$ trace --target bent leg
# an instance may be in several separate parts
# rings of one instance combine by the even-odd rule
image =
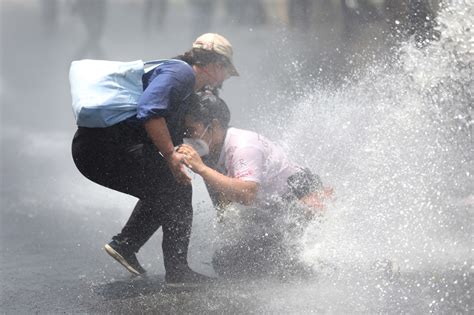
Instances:
[[[159,227],[163,226],[163,255],[167,272],[187,268],[187,255],[192,223],[192,187],[187,185],[181,185],[177,183],[168,167],[166,162],[151,143],[140,143],[141,139],[130,139],[130,133],[134,132],[121,124],[107,128],[79,128],[73,142],[73,156],[78,169],[88,178],[97,183],[109,188],[132,195],[140,199],[121,233],[117,235],[114,239],[124,240],[130,250],[137,252]]]
[[[127,244],[134,253],[138,252],[141,247],[145,244],[158,229],[161,225],[161,213],[157,210],[157,206],[153,203],[146,200],[139,200],[134,209],[127,222],[120,233],[112,238],[113,240]]]
[[[153,146],[141,139],[141,134],[121,123],[107,128],[79,128],[74,137],[72,148],[73,159],[80,172],[86,177],[96,183],[114,190],[140,198],[121,233],[112,238],[127,246],[130,251],[137,252],[161,225],[161,209],[159,197],[163,186],[177,185],[170,182],[171,174],[164,160]]]

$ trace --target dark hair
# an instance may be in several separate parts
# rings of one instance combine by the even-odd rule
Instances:
[[[226,103],[220,98],[208,90],[194,93],[190,96],[188,100],[189,104],[186,114],[192,117],[193,121],[201,122],[205,125],[211,124],[212,120],[217,119],[222,127],[227,130],[230,120],[230,111]]]
[[[224,56],[218,53],[211,51],[199,48],[194,48],[172,59],[178,59],[183,61],[191,65],[196,65],[205,66],[211,63],[218,63],[229,64],[229,60]]]

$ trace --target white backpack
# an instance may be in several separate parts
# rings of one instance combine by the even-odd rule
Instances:
[[[124,62],[86,59],[71,62],[69,77],[71,87],[72,105],[77,125],[84,127],[107,127],[115,124],[135,115],[138,101],[143,93],[143,89],[142,76],[149,71],[168,61],[167,59],[144,62],[140,60],[129,62]]]

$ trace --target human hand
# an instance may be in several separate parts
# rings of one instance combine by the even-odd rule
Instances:
[[[174,177],[178,183],[182,184],[187,185],[191,184],[191,178],[187,173],[184,167],[185,162],[186,164],[185,156],[184,154],[174,151],[166,158],[169,167]]]
[[[324,187],[321,191],[315,192],[309,194],[299,199],[306,207],[305,214],[306,219],[312,219],[323,214],[326,208],[327,201],[334,200],[334,189],[330,187]]]
[[[198,174],[200,174],[206,166],[203,162],[200,156],[195,149],[191,146],[186,144],[181,144],[178,148],[177,152],[183,154],[185,157],[185,164],[194,172]]]
[[[335,198],[334,193],[334,189],[331,187],[324,187],[319,193],[322,199],[325,200],[334,200]]]

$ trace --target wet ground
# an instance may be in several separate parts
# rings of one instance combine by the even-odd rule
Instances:
[[[67,69],[85,41],[86,33],[77,17],[72,17],[63,5],[57,26],[52,33],[42,21],[38,1],[5,1],[1,2],[1,75],[0,79],[1,113],[1,202],[0,311],[7,313],[157,313],[350,313],[426,313],[432,311],[440,313],[468,313],[471,309],[472,270],[467,266],[450,270],[430,270],[422,272],[405,272],[395,276],[376,270],[355,281],[341,275],[322,275],[314,279],[258,279],[234,282],[219,281],[214,285],[191,290],[171,290],[164,286],[159,234],[151,239],[139,253],[139,259],[148,271],[148,276],[133,278],[103,251],[102,246],[121,228],[134,203],[134,199],[103,188],[88,181],[77,172],[70,157],[70,141],[75,129],[70,103]],[[234,43],[237,65],[242,77],[228,82],[222,94],[232,108],[234,124],[244,127],[258,126],[258,120],[248,118],[248,114],[259,112],[253,104],[262,104],[261,111],[280,104],[266,102],[291,79],[289,73],[303,77],[313,71],[334,71],[326,76],[337,81],[345,68],[344,57],[335,49],[343,46],[337,29],[318,34],[319,40],[293,37],[293,52],[282,49],[276,44],[283,33],[274,24],[260,27],[230,25],[220,16],[215,19],[214,26]],[[126,1],[120,1],[110,8],[101,46],[106,59],[120,60],[151,59],[172,56],[188,49],[195,31],[183,0],[170,10],[167,27],[148,34],[141,27],[142,10]],[[208,227],[214,216],[201,186],[196,190],[196,211],[190,255],[191,267],[211,276],[210,258],[213,233]],[[311,56],[311,67],[287,61],[298,55]],[[350,49],[358,50],[360,42],[354,40]],[[367,39],[372,29],[357,36]],[[375,39],[373,50],[382,45]],[[267,113],[269,117],[279,115],[276,111]]]
[[[222,280],[212,285],[195,288],[176,289],[165,287],[162,270],[156,265],[157,257],[139,255],[150,273],[143,277],[133,277],[104,253],[100,247],[106,238],[103,232],[96,229],[101,226],[112,231],[110,221],[105,217],[94,217],[94,224],[87,224],[83,216],[70,214],[66,209],[42,209],[35,215],[2,212],[2,257],[1,268],[2,286],[0,309],[7,313],[106,313],[201,313],[380,313],[468,313],[473,307],[469,292],[472,285],[472,274],[468,267],[460,270],[439,270],[393,274],[375,269],[363,274],[324,274],[311,279],[253,279],[229,282]],[[193,261],[193,267],[209,274],[213,274],[205,263]],[[157,253],[158,244],[152,241],[142,251]],[[200,255],[193,249],[194,258]]]

